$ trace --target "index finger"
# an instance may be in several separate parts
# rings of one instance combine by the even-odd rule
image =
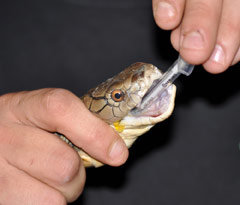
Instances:
[[[10,101],[10,109],[18,121],[30,126],[35,126],[50,132],[58,132],[63,134],[76,145],[81,148],[91,156],[100,161],[111,165],[116,166],[123,164],[126,160],[128,156],[128,150],[125,144],[119,135],[107,124],[92,114],[88,110],[80,99],[69,91],[62,89],[43,89],[35,91],[24,92],[13,95],[9,95]]]
[[[190,1],[186,1],[186,4],[184,14],[181,25],[176,29],[172,33],[171,37],[173,46],[178,49],[181,55],[188,63],[195,64],[201,64],[205,62],[210,56],[215,46],[216,42],[217,35],[221,17],[222,7],[222,1],[216,0],[209,1],[207,0],[192,0]]]

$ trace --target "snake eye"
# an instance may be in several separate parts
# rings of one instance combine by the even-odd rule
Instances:
[[[124,92],[122,90],[116,89],[118,90],[113,90],[111,94],[112,99],[116,102],[119,102],[123,100],[124,96]]]

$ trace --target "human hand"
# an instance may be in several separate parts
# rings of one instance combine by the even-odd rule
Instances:
[[[210,0],[212,1],[204,0],[152,0],[154,17],[157,25],[163,29],[172,30],[171,37],[171,41],[173,46],[188,63],[195,64],[202,64],[206,70],[212,73],[219,73],[225,71],[230,65],[234,65],[240,61],[240,0]]]
[[[82,162],[78,154],[68,145],[58,137],[51,133],[56,132],[61,133],[68,137],[73,143],[98,160],[111,165],[116,166],[124,163],[128,155],[128,151],[123,141],[113,130],[110,126],[90,113],[85,107],[81,100],[68,91],[60,89],[42,89],[34,91],[7,94],[0,97],[0,204],[35,204],[64,204],[75,200],[82,192],[85,180],[85,170]]]

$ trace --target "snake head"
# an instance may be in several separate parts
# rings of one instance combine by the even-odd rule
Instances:
[[[145,108],[142,112],[138,113],[136,108],[140,107],[143,98],[154,88],[156,83],[162,78],[162,73],[158,68],[151,64],[143,63],[135,63],[130,66],[115,76],[107,80],[95,88],[92,89],[82,97],[83,102],[90,111],[98,117],[102,119],[115,129],[123,139],[127,146],[130,147],[137,138],[139,136],[146,132],[157,123],[162,121],[171,115],[173,110],[176,91],[175,85],[171,85],[163,92],[154,97],[154,101]],[[82,151],[78,152],[83,159],[88,167],[93,165],[97,167],[103,164],[92,158]]]
[[[133,64],[121,72],[117,75],[107,80],[95,88],[91,89],[82,99],[89,110],[105,121],[111,124],[122,121],[127,122],[126,120],[134,120],[134,122],[140,125],[144,123],[144,122],[149,123],[150,118],[151,120],[156,122],[163,119],[168,115],[170,115],[173,105],[175,94],[175,86],[173,85],[171,86],[164,92],[158,97],[156,103],[152,104],[151,106],[147,107],[145,112],[141,113],[141,116],[137,113],[131,112],[140,105],[142,100],[146,93],[154,87],[154,83],[161,78],[162,72],[158,68],[151,64],[143,63],[139,62]],[[167,109],[172,108],[169,110]]]

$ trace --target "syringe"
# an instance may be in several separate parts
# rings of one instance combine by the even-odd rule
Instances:
[[[137,108],[136,108],[135,112],[139,112],[138,113],[145,109],[145,108],[159,96],[159,94],[169,87],[178,77],[181,74],[188,76],[192,73],[194,67],[195,66],[187,63],[179,56],[177,60],[174,62],[172,66],[170,66],[168,70],[164,73],[162,78],[156,84],[152,90],[145,96],[144,97],[139,107]]]

